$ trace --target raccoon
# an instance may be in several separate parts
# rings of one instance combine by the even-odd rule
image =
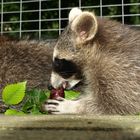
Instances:
[[[93,12],[86,11],[82,11],[77,8],[73,8],[69,14],[69,23],[68,25],[60,36],[54,48],[53,57],[53,70],[51,74],[51,83],[54,88],[57,88],[65,85],[66,89],[70,89],[81,83],[82,87],[80,96],[74,100],[67,100],[60,97],[56,100],[51,99],[47,100],[45,105],[45,109],[53,114],[94,114],[98,115],[107,114],[121,114],[119,115],[134,114],[140,111],[140,31],[131,29],[128,25],[122,25],[121,23],[107,19],[100,18],[95,16]]]
[[[18,40],[10,39],[9,37],[1,36],[0,37],[0,93],[4,87],[8,84],[16,83],[17,82],[27,81],[27,85],[28,89],[34,88],[38,88],[43,90],[45,89],[46,90],[48,85],[51,73],[52,67],[52,59],[53,47],[53,43],[48,43],[45,41],[25,40]],[[2,101],[0,101],[0,112],[3,112],[3,106],[4,108]]]

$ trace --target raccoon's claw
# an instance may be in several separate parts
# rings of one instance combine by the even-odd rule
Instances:
[[[58,100],[52,99],[48,99],[46,102],[45,106],[45,110],[49,112],[51,114],[61,114],[59,110],[60,107],[57,107],[61,104],[59,103],[65,100],[65,99],[61,97],[57,97],[56,99]]]
[[[50,99],[48,100],[47,101],[44,107],[44,109],[50,113],[51,114],[74,114],[78,111],[76,111],[76,107],[75,105],[76,101],[68,100],[67,100],[61,97],[58,97],[57,100]]]
[[[47,113],[54,114],[54,112],[58,112],[57,108],[56,110],[56,105],[48,105],[44,108],[49,112]]]
[[[49,104],[47,105],[52,104],[58,105],[59,104],[59,100],[52,99],[48,99],[46,102],[46,104]]]
[[[59,96],[59,97],[56,98],[56,100],[60,101],[64,101],[67,100],[63,98]]]

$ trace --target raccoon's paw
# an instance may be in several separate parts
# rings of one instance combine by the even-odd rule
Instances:
[[[47,100],[45,105],[44,108],[44,109],[50,113],[51,114],[75,114],[77,113],[77,109],[76,107],[77,101],[68,100],[61,97],[58,97],[57,100],[49,99]]]

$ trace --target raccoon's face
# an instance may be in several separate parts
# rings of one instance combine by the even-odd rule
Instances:
[[[56,57],[55,59],[54,57],[53,66],[53,71],[51,75],[51,82],[54,88],[59,88],[57,87],[63,86],[65,88],[69,89],[73,87],[80,82],[82,78],[80,70],[78,68],[75,63],[69,60],[63,59],[65,58],[60,59]]]
[[[79,9],[77,8],[73,8],[70,13],[69,16],[69,24],[59,38],[54,49],[53,56],[53,68],[51,76],[51,83],[54,88],[59,88],[57,87],[63,86],[64,88],[71,89],[81,81],[83,80],[83,71],[82,71],[84,63],[84,56],[82,46],[86,46],[84,44],[90,40],[95,36],[95,32],[97,31],[97,25],[96,23],[94,14],[93,14],[89,12],[83,12]],[[83,56],[81,55],[82,53],[83,55]]]
[[[53,56],[53,61],[52,68],[53,68],[51,76],[51,83],[54,88],[57,88],[61,86],[64,86],[64,88],[68,88],[69,89],[73,87],[78,84],[81,80],[82,78],[81,69],[81,65],[76,58],[78,57],[78,50],[73,47],[74,45],[73,41],[71,39],[70,32],[68,28],[60,37],[54,49]]]
[[[53,56],[53,62],[52,66],[53,70],[51,76],[51,83],[54,88],[58,88],[58,87],[62,86],[69,89],[73,87],[81,81],[82,77],[81,72],[81,68],[80,64],[76,61],[73,61],[76,59],[77,55],[77,50],[73,48],[73,43],[68,36],[65,36],[65,32],[64,34],[62,34],[57,43],[54,49]]]

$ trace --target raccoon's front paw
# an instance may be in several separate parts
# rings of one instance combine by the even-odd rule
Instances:
[[[61,97],[58,97],[57,100],[52,99],[48,99],[46,102],[44,108],[45,106],[45,110],[52,114],[75,114],[77,113],[77,109],[76,107],[77,101],[68,100]]]

